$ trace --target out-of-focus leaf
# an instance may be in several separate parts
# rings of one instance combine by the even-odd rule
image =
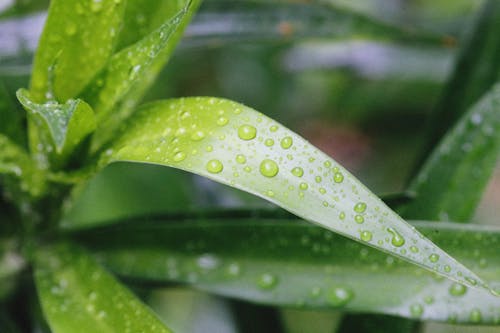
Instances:
[[[115,161],[125,161],[160,164],[189,171],[262,197],[301,217],[334,231],[463,283],[487,287],[478,277],[424,237],[391,210],[343,167],[293,132],[273,120],[254,110],[237,103],[222,99],[199,97],[161,101],[143,106],[123,126],[115,142],[110,145],[102,157],[102,165]]]
[[[60,0],[55,0],[50,3],[49,14],[35,56],[30,88],[34,101],[40,103],[52,99],[62,102],[77,95],[106,63],[112,53],[122,22],[125,1],[79,0],[70,1]]]
[[[225,211],[221,216],[194,217],[190,216],[162,217],[131,221],[112,226],[75,232],[74,237],[93,249],[105,265],[123,277],[144,282],[183,282],[214,293],[277,306],[292,306],[306,309],[325,308],[341,308],[348,311],[381,313],[425,320],[451,321],[463,323],[486,324],[497,323],[500,313],[500,299],[484,290],[472,288],[450,281],[428,271],[315,226],[291,218],[277,218],[247,211],[247,216],[237,212],[237,218]],[[420,222],[412,224],[425,235],[462,262],[472,267],[496,287],[500,288],[500,264],[496,246],[500,241],[500,230],[496,228],[445,223]]]
[[[96,263],[93,258],[73,246],[59,245],[38,250],[35,266],[35,281],[43,310],[51,328],[54,333],[80,332],[84,333],[91,332],[170,332],[154,314],[126,288]]]
[[[153,48],[147,51],[154,51],[154,59],[142,59],[136,53],[131,61],[139,60],[127,74],[136,76],[131,85],[127,86],[127,92],[119,102],[114,107],[107,117],[103,117],[99,123],[99,127],[95,134],[93,141],[93,147],[98,148],[114,136],[115,131],[124,120],[130,115],[142,98],[144,94],[154,81],[162,68],[169,59],[181,37],[184,30],[199,6],[201,0],[180,0],[175,2],[177,6],[167,6],[171,11],[169,16],[163,18],[161,22],[167,22],[172,18],[171,27],[167,23],[149,36],[144,37],[144,41],[137,42],[139,47],[143,43]],[[151,45],[152,42],[158,42],[163,44],[161,49],[155,49],[154,45]],[[174,18],[180,11],[182,12],[178,18],[179,22]],[[168,32],[173,33],[169,36],[161,35],[163,29],[164,35]],[[144,68],[138,67],[145,65]],[[146,62],[146,64],[140,62],[142,61]],[[139,70],[140,69],[139,73],[134,73]],[[163,14],[167,14],[166,10]],[[175,28],[175,32],[171,30]]]
[[[9,185],[9,189],[15,191],[26,192],[35,197],[39,196],[45,190],[46,181],[44,173],[36,168],[32,160],[25,150],[15,144],[8,138],[1,134],[0,135],[0,175],[2,175],[3,180],[10,179],[16,179],[16,181]],[[12,185],[16,188],[11,188]]]
[[[228,42],[269,41],[288,41],[307,38],[350,39],[391,40],[411,42],[430,45],[438,45],[442,43],[442,36],[409,31],[348,10],[325,5],[310,3],[306,4],[294,3],[288,3],[284,4],[280,1],[260,3],[228,1],[206,2],[196,19],[187,30],[186,39],[183,45],[189,47],[224,44]]]
[[[20,89],[17,93],[18,99],[28,112],[29,116],[33,123],[38,136],[41,140],[42,145],[34,148],[40,158],[48,158],[52,166],[57,169],[62,166],[68,161],[75,150],[94,130],[96,126],[96,122],[92,108],[86,103],[79,99],[69,99],[64,104],[60,104],[54,101],[50,101],[42,104],[38,104],[33,101],[32,96],[26,89]]]
[[[500,83],[498,83],[487,93],[464,115],[452,130],[445,137],[429,158],[418,175],[409,187],[410,191],[416,193],[417,199],[402,208],[401,213],[414,219],[427,218],[464,222],[469,220],[475,209],[485,187],[495,167],[500,151]]]
[[[15,247],[15,243],[11,241],[2,239],[0,242],[0,300],[2,300],[11,293],[14,289],[18,280],[18,273],[24,268],[26,263],[23,257],[22,258]],[[2,219],[2,225],[10,222]],[[0,324],[0,330],[2,327],[0,322]],[[6,217],[2,216],[4,218]]]
[[[3,80],[0,78],[0,133],[5,135],[15,142],[19,144],[23,143],[25,138],[23,137],[25,134],[23,130],[22,121],[22,114],[16,107],[13,103],[12,100],[4,86]]]
[[[49,1],[47,0],[7,0],[0,3],[0,19],[8,17],[17,17],[21,16],[45,9],[48,7]]]
[[[500,2],[496,0],[488,0],[481,11],[469,36],[460,53],[454,71],[430,120],[429,138],[424,153],[431,151],[445,134],[462,116],[471,106],[481,98],[486,91],[490,90],[493,85],[500,80],[500,37]]]

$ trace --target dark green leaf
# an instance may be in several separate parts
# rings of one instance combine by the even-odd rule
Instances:
[[[0,134],[4,134],[16,143],[21,144],[25,139],[23,136],[25,135],[22,124],[23,118],[22,114],[14,104],[5,87],[2,79],[0,79]]]
[[[500,298],[482,289],[469,288],[350,240],[315,226],[286,218],[268,218],[264,215],[251,216],[250,210],[246,217],[232,217],[226,212],[219,217],[196,218],[185,216],[130,221],[124,224],[84,231],[74,234],[77,239],[95,250],[99,258],[116,273],[133,280],[157,282],[183,282],[214,293],[277,306],[290,306],[308,309],[329,308],[340,308],[351,311],[391,314],[415,319],[491,324],[496,323],[500,317]],[[462,262],[473,268],[492,283],[496,288],[500,288],[500,263],[496,246],[500,241],[500,229],[496,228],[445,223],[420,222],[414,224],[422,233]]]
[[[18,99],[28,112],[29,115],[41,141],[41,146],[36,148],[38,155],[44,157],[48,157],[53,167],[58,168],[65,164],[74,152],[77,147],[95,130],[96,122],[92,108],[86,103],[78,98],[77,100],[71,99],[67,100],[65,104],[61,104],[51,101],[41,104],[34,103],[31,95],[26,89],[20,89],[17,93]]]
[[[54,333],[80,332],[84,333],[93,332],[115,332],[119,333],[128,332],[170,332],[153,313],[128,290],[97,264],[90,256],[73,246],[62,245],[38,250],[35,268],[35,281],[43,310],[51,328]]]
[[[417,219],[426,218],[463,222],[468,221],[473,214],[484,189],[495,167],[500,151],[500,83],[497,83],[486,95],[463,116],[457,124],[444,138],[440,144],[434,151],[410,186],[410,191],[414,192],[417,198],[401,210],[402,215]]]
[[[343,167],[293,132],[255,110],[227,100],[201,97],[156,102],[144,106],[123,126],[121,135],[103,155],[101,163],[105,165],[113,161],[127,161],[159,164],[186,170],[262,197],[303,218],[346,236],[402,258],[455,280],[468,284],[476,282],[485,287],[479,278],[425,238],[391,210]]]
[[[34,101],[40,103],[52,99],[62,102],[77,95],[106,63],[112,53],[122,22],[125,1],[119,0],[110,1],[94,0],[76,0],[72,1],[60,0],[54,0],[50,2],[49,14],[35,56],[30,89]]]

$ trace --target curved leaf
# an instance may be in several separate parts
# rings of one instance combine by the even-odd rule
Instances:
[[[340,165],[293,132],[260,113],[242,105],[227,100],[212,98],[187,98],[152,103],[144,106],[124,125],[118,138],[103,155],[102,166],[112,161],[127,161],[160,164],[187,170],[260,196],[303,218],[346,236],[397,256],[457,281],[470,285],[487,286],[476,275],[460,264],[424,237],[405,222]]]
[[[79,0],[70,1],[60,0],[54,0],[50,2],[49,14],[35,56],[30,88],[34,101],[40,103],[54,98],[60,102],[64,102],[68,99],[76,96],[105,64],[112,52],[121,25],[125,1]]]
[[[152,332],[165,333],[170,332],[153,313],[138,300],[132,293],[98,265],[94,260],[85,253],[74,247],[66,245],[62,245],[38,250],[35,267],[35,280],[38,293],[44,313],[54,333],[80,332],[84,333],[91,332]]]
[[[500,316],[500,299],[486,291],[461,285],[365,246],[296,219],[251,211],[230,213],[226,211],[221,215],[212,214],[201,216],[192,215],[139,219],[122,224],[77,232],[74,236],[95,251],[100,259],[115,272],[128,279],[155,282],[182,282],[218,294],[276,306],[290,306],[308,309],[335,308],[358,312],[381,313],[428,320],[489,324],[497,323]],[[495,245],[500,241],[500,229],[447,223],[420,222],[414,224],[420,231],[454,256],[472,267],[500,289],[500,262]]]
[[[429,158],[418,175],[408,188],[417,195],[417,199],[408,203],[401,211],[402,215],[414,218],[429,218],[461,222],[468,221],[473,214],[484,189],[495,168],[497,159],[500,155],[500,83],[497,83],[481,100],[466,113],[452,130],[445,137]]]

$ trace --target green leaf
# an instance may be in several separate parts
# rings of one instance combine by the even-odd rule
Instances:
[[[68,99],[65,104],[60,104],[54,101],[50,101],[42,104],[38,104],[33,102],[31,94],[25,89],[20,89],[17,93],[18,99],[28,112],[31,119],[41,140],[42,146],[34,148],[43,156],[49,157],[52,165],[56,168],[63,166],[71,157],[77,147],[95,130],[96,122],[92,108],[86,103],[79,99]]]
[[[120,30],[124,8],[124,1],[78,0],[71,1],[59,0],[54,0],[50,2],[49,14],[35,56],[30,88],[34,101],[40,103],[52,99],[62,102],[74,97],[87,85],[94,76],[106,63],[113,51],[115,42]]]
[[[354,39],[386,40],[409,42],[427,45],[442,45],[443,37],[436,34],[418,32],[407,30],[355,12],[348,9],[326,4],[308,2],[307,4],[287,1],[267,1],[258,3],[245,1],[217,1],[215,2],[206,2],[188,30],[184,44],[191,47],[202,46],[219,45],[230,42],[292,41],[309,38],[336,40]]]
[[[212,214],[204,217],[189,215],[139,219],[120,224],[77,232],[74,237],[91,248],[105,265],[118,274],[132,281],[147,282],[182,282],[213,293],[276,306],[291,306],[305,309],[336,308],[357,312],[381,313],[423,320],[450,321],[487,324],[497,323],[500,316],[500,299],[483,289],[469,288],[393,257],[320,228],[288,217],[275,217],[269,212],[235,212],[225,211],[220,215]],[[412,224],[444,249],[491,281],[493,286],[500,289],[500,263],[495,245],[500,241],[500,228],[472,226],[450,223],[419,222]]]
[[[150,70],[158,56],[164,52],[170,45],[172,36],[186,14],[187,8],[185,8],[168,20],[156,30],[132,45],[113,55],[104,69],[97,76],[82,94],[84,100],[93,106],[99,120],[109,117],[109,113],[119,100],[121,100],[141,77]]]
[[[44,192],[46,184],[45,174],[41,171],[35,168],[33,161],[25,150],[18,146],[5,136],[0,133],[0,174],[3,178],[14,179],[17,181],[10,183],[8,187],[11,191],[20,192],[26,192],[34,197],[38,197]]]
[[[200,97],[162,101],[142,106],[122,129],[121,135],[102,156],[102,166],[112,161],[125,161],[160,164],[189,171],[262,197],[297,215],[331,230],[404,259],[462,283],[485,285],[479,278],[421,235],[392,211],[344,168],[299,136],[261,113],[237,103],[221,99]]]
[[[416,194],[416,199],[408,203],[401,211],[402,215],[417,219],[424,218],[429,219],[450,220],[458,222],[468,221],[474,212],[486,185],[494,170],[500,151],[500,82],[482,97],[480,101],[471,108],[445,137],[429,158],[408,189]]]
[[[169,59],[181,37],[184,29],[197,9],[201,0],[183,0],[167,7],[172,11],[163,25],[133,45],[119,53],[112,60],[116,64],[110,63],[110,75],[104,74],[107,80],[111,80],[113,84],[104,88],[100,94],[101,98],[106,99],[110,97],[111,101],[100,101],[101,105],[97,105],[99,111],[104,110],[103,115],[99,117],[99,127],[93,139],[93,150],[98,148],[113,137],[116,130],[123,121],[132,113],[144,94],[154,81],[162,68]],[[113,92],[117,80],[120,80],[124,76],[128,78],[124,85],[117,92]],[[98,87],[106,82],[97,79],[91,84]],[[128,51],[132,52],[131,59],[127,59]],[[113,106],[113,111],[108,109]],[[162,14],[168,14],[165,10]],[[88,98],[96,98],[91,96]]]
[[[5,135],[20,145],[24,140],[24,133],[22,125],[22,114],[14,104],[5,86],[4,85],[4,81],[0,77],[0,133]]]
[[[89,256],[74,246],[60,245],[38,250],[35,266],[35,282],[43,310],[51,328],[54,333],[79,332],[170,332],[152,312],[126,288],[101,267]]]
[[[429,152],[472,105],[478,101],[486,91],[490,90],[494,84],[500,80],[500,40],[500,2],[495,0],[488,0],[484,5],[472,27],[457,60],[454,72],[445,88],[439,102],[431,116],[429,134],[424,153]]]

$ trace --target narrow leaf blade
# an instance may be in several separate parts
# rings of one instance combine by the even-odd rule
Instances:
[[[212,179],[260,196],[280,206],[297,215],[331,230],[404,259],[462,283],[486,286],[477,276],[424,237],[392,211],[344,168],[296,134],[257,111],[228,100],[197,97],[156,102],[146,105],[139,110],[123,128],[121,136],[103,156],[103,166],[110,161],[127,161],[159,164],[183,169]]]
[[[496,83],[490,91],[485,94],[481,100],[468,111],[445,137],[426,162],[417,176],[410,186],[410,191],[415,193],[417,198],[402,208],[401,213],[405,216],[417,219],[421,218],[462,222],[468,221],[474,212],[484,189],[495,168],[500,151],[500,83]]]
[[[251,211],[230,213],[226,211],[219,215],[191,216],[177,216],[139,219],[121,224],[76,232],[74,237],[94,250],[107,267],[132,281],[147,282],[182,282],[213,293],[275,306],[296,307],[304,309],[339,308],[348,311],[390,314],[421,320],[452,321],[463,323],[495,324],[500,314],[500,299],[486,291],[461,285],[373,249],[299,220]],[[500,287],[500,262],[494,246],[500,239],[500,229],[445,223],[420,222],[413,225],[447,251],[491,280],[495,287]]]
[[[100,1],[78,0],[72,1],[56,0],[50,2],[49,14],[35,56],[30,89],[35,101],[40,103],[52,98],[64,103],[68,99],[76,96],[105,64],[112,52],[122,21],[124,1]]]
[[[40,250],[37,254],[35,269],[35,280],[43,311],[54,333],[79,332],[170,332],[149,309],[142,304],[134,295],[97,264],[94,260],[85,253],[73,246],[62,245]]]

